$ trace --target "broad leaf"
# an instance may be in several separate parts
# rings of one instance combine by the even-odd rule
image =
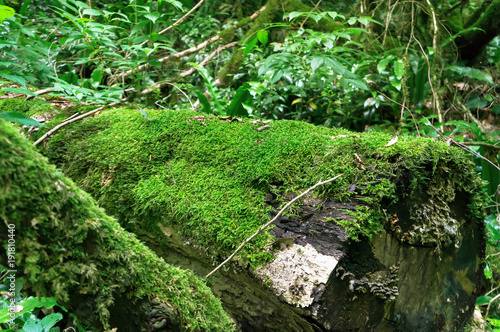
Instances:
[[[4,89],[0,89],[0,91],[4,91],[16,93],[33,96],[35,97],[39,96],[33,92],[29,90],[20,88],[2,88]]]
[[[21,113],[17,112],[10,111],[8,112],[4,112],[0,113],[0,118],[4,118],[3,119],[8,121],[17,123],[28,126],[38,126],[45,127],[44,125],[33,119]]]
[[[250,90],[250,84],[246,83],[245,84],[237,89],[236,94],[228,107],[227,112],[228,115],[233,116],[248,116],[248,113],[243,104],[248,98],[250,95],[249,88]]]
[[[203,111],[208,114],[212,114],[210,104],[206,96],[201,92],[199,90],[193,89],[193,90],[197,96],[203,108]]]
[[[379,62],[377,65],[377,70],[379,74],[382,74],[383,70],[384,71],[391,60],[394,59],[394,56],[391,55],[387,57],[379,61]]]
[[[156,12],[149,13],[145,15],[143,15],[154,23],[156,22],[161,15],[159,12],[155,11]]]
[[[313,58],[313,60],[311,62],[311,67],[313,71],[316,71],[323,63],[323,58],[321,57],[315,57],[317,58]]]
[[[0,6],[0,22],[2,22],[7,18],[11,17],[15,15],[15,10],[12,8],[7,6],[1,5]]]
[[[244,52],[244,56],[245,56],[254,48],[257,43],[258,39],[258,36],[255,36],[246,46]]]
[[[400,81],[404,74],[404,64],[402,59],[398,59],[394,61],[394,71],[396,75],[396,76]]]
[[[20,76],[7,74],[1,74],[0,72],[0,76],[13,82],[17,83],[23,87],[26,87],[26,79]]]
[[[492,77],[492,76],[477,69],[476,69],[469,67],[464,67],[453,65],[455,66],[449,66],[445,68],[445,70],[449,70],[457,73],[460,75],[471,78],[480,80],[485,81],[493,85],[494,83]]]
[[[268,38],[268,32],[265,30],[259,30],[257,33],[257,37],[261,44],[264,46],[267,44]]]

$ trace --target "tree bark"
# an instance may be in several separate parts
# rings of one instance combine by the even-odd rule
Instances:
[[[494,38],[500,34],[500,0],[495,0],[485,10],[481,10],[481,14],[477,20],[473,22],[470,22],[466,28],[475,28],[463,34],[455,40],[456,44],[459,49],[460,55],[463,60],[471,61],[481,54],[488,43]]]

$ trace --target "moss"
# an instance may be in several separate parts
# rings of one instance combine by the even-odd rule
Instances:
[[[24,113],[28,116],[32,116],[41,115],[47,113],[55,114],[55,109],[48,103],[42,100],[38,99],[32,99],[27,101],[23,98],[8,98],[4,99],[0,99],[0,108],[2,112],[7,111],[13,111],[17,112]]]
[[[257,132],[252,124],[246,120],[242,123],[228,123],[206,115],[206,126],[191,118],[199,113],[148,110],[154,121],[148,121],[137,110],[115,109],[62,130],[49,141],[45,153],[82,187],[96,197],[102,206],[132,230],[138,228],[158,232],[156,223],[175,224],[185,237],[196,240],[202,247],[209,247],[215,261],[219,261],[269,219],[270,207],[265,204],[265,196],[270,192],[282,197],[291,192],[296,193],[318,182],[342,173],[341,178],[316,190],[316,195],[323,197],[328,196],[340,202],[360,201],[370,208],[360,208],[353,214],[354,220],[350,227],[352,238],[371,237],[388,218],[384,211],[398,206],[399,200],[410,198],[418,193],[438,192],[436,188],[447,188],[464,193],[470,220],[480,219],[482,203],[481,182],[473,171],[473,166],[464,153],[441,142],[430,139],[403,137],[394,145],[386,147],[392,136],[380,133],[355,135],[345,130],[316,127],[302,122],[284,121],[273,122],[269,131]],[[273,239],[266,233],[253,240],[240,256],[240,261],[256,263],[266,261],[270,256],[264,249]],[[449,195],[442,199],[447,205],[451,199]],[[437,183],[435,177],[447,182]],[[432,218],[424,221],[432,223]]]
[[[182,326],[185,330],[212,331],[232,330],[232,323],[223,311],[220,303],[212,294],[207,286],[191,273],[166,264],[134,236],[126,231],[102,210],[91,197],[80,189],[36,151],[30,143],[19,135],[14,127],[0,119],[0,220],[0,234],[7,234],[7,225],[15,225],[16,267],[19,273],[25,276],[32,291],[38,295],[54,297],[60,303],[74,308],[82,303],[75,303],[76,299],[93,298],[100,322],[89,322],[94,330],[108,328],[109,308],[113,305],[115,297],[124,297],[133,302],[142,299],[157,298],[162,302],[172,304],[179,313]],[[0,242],[3,248],[7,247],[7,237],[1,237]],[[6,264],[6,258],[3,254],[1,264]]]

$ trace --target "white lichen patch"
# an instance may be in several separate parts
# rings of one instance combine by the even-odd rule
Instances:
[[[338,262],[334,257],[319,253],[314,247],[309,244],[302,246],[295,244],[284,247],[276,254],[276,258],[271,262],[256,269],[256,273],[266,284],[270,285],[276,295],[281,297],[287,302],[294,305],[302,307],[309,307],[313,302],[315,289],[321,284],[326,284],[329,277]]]

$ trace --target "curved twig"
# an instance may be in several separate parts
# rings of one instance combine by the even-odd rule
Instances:
[[[288,203],[279,211],[277,215],[268,222],[262,226],[251,236],[244,241],[225,261],[220,264],[213,270],[205,276],[208,277],[213,274],[229,261],[249,242],[258,235],[260,234],[268,227],[287,209],[297,200],[304,196],[309,192],[320,186],[333,181],[342,176],[344,174],[341,174],[322,182],[321,181],[316,184],[308,189],[298,196],[293,199]]]

